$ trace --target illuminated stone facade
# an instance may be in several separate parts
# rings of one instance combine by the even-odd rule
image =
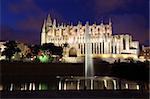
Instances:
[[[90,30],[89,31],[91,35],[92,51],[92,56],[96,58],[100,57],[101,58],[132,58],[138,58],[139,46],[139,42],[137,41],[133,41],[131,36],[127,34],[121,35],[113,35],[112,32],[112,24],[110,19],[107,25],[102,22],[99,24],[94,24],[89,26]],[[55,18],[52,22],[50,15],[49,14],[47,20],[44,20],[44,23],[42,28],[41,39],[41,44],[48,43],[53,43],[57,46],[60,46],[64,47],[64,53],[63,54],[64,58],[75,57],[81,57],[85,55],[85,41],[84,37],[85,29],[85,25],[84,25],[80,22],[75,26],[71,24],[72,25],[66,25],[64,24],[58,25],[57,26]],[[67,47],[63,45],[65,44],[69,44],[68,45]]]
[[[146,59],[150,60],[150,47],[146,47],[142,46],[142,49],[140,53],[140,57],[144,56],[142,57],[145,59]]]
[[[5,50],[6,46],[3,44],[7,43],[3,41],[0,41],[0,60],[6,59],[5,58],[5,56],[2,56],[2,52]]]

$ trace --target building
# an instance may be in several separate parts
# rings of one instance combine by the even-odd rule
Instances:
[[[0,41],[0,60],[6,59],[5,58],[5,56],[2,56],[2,52],[5,50],[6,46],[3,44],[7,43],[4,41]]]
[[[129,58],[133,58],[137,59],[138,58],[139,48],[139,43],[138,41],[134,41],[132,40],[132,36],[127,34],[121,35],[113,35],[112,32],[112,23],[110,19],[107,25],[102,22],[99,24],[94,24],[89,26],[89,31],[91,35],[92,53],[93,58],[124,58],[122,59]],[[75,26],[71,24],[72,25],[64,25],[66,24],[57,25],[55,18],[52,22],[52,20],[49,14],[46,21],[45,19],[44,22],[42,29],[41,38],[41,44],[48,43],[53,43],[57,46],[61,46],[64,47],[64,51],[63,56],[64,60],[70,62],[77,62],[82,60],[85,54],[85,39],[84,35],[85,31],[85,25],[84,25],[80,22]],[[63,46],[66,45],[68,46]]]
[[[144,59],[148,59],[149,61],[150,57],[150,47],[148,47],[142,46],[142,49],[140,53],[140,57],[143,57]]]

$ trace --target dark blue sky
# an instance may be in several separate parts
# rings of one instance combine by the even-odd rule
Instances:
[[[93,22],[100,23],[102,19],[106,22],[107,22],[109,17],[113,18],[112,19],[113,25],[113,34],[130,34],[132,35],[134,40],[138,40],[141,43],[147,44],[149,41],[149,29],[150,31],[149,22],[149,0],[0,0],[0,31],[1,37],[0,35],[1,40],[16,40],[31,44],[33,43],[40,44],[40,34],[43,21],[47,16],[49,12],[51,14],[52,18],[56,18],[57,22],[62,23],[62,22],[67,23],[67,24],[71,22],[75,25],[80,21],[84,24],[87,20],[91,24],[95,23]]]

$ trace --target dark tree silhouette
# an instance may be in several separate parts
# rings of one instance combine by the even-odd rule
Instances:
[[[17,43],[14,41],[9,41],[4,44],[6,47],[4,51],[2,53],[3,57],[5,54],[6,58],[7,59],[10,61],[12,57],[15,53],[21,52],[21,50],[17,47]]]
[[[53,52],[55,47],[53,43],[46,43],[42,45],[40,49],[44,51],[51,52],[52,55],[52,51]]]
[[[63,50],[63,48],[59,46],[57,47],[56,45],[54,49],[56,50],[52,51],[55,53],[52,54],[62,56]]]
[[[40,47],[40,45],[36,45],[32,46],[29,46],[29,47],[31,50],[31,55],[36,56],[40,50],[41,45]]]
[[[41,50],[42,50],[46,51],[51,52],[52,55],[57,55],[61,56],[63,52],[63,48],[59,46],[56,46],[52,43],[46,43],[41,46]]]
[[[31,58],[32,54],[33,53],[27,53],[26,58]]]

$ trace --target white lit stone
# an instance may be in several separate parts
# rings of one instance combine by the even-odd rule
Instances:
[[[93,52],[92,56],[94,57],[109,58],[114,54],[115,54],[115,58],[127,58],[131,57],[135,59],[139,58],[138,57],[139,46],[139,42],[137,41],[132,41],[132,37],[131,36],[126,34],[124,35],[113,35],[112,32],[112,24],[110,20],[108,24],[102,24],[104,23],[98,24],[90,25],[90,31],[89,31],[91,35],[91,43],[93,43]],[[76,57],[81,57],[85,55],[84,49],[85,41],[84,35],[85,33],[85,25],[81,24],[76,25],[78,26],[69,25],[65,26],[66,25],[57,26],[56,19],[54,23],[53,24],[49,15],[49,17],[46,21],[45,19],[42,29],[41,36],[41,44],[48,43],[46,42],[53,43],[56,45],[63,45],[64,43],[68,43],[69,45],[67,49],[68,50],[63,50],[65,51],[63,55],[65,57],[64,60],[67,57],[69,57],[69,53],[70,49],[74,47],[76,49],[77,53]],[[107,57],[103,57],[102,53],[103,54],[107,54]],[[123,49],[123,47],[124,46],[127,48]],[[125,43],[123,43],[123,40],[125,40]],[[80,48],[78,46],[79,44]],[[126,54],[125,55],[125,56],[122,55]],[[106,27],[106,31],[105,29]],[[92,28],[92,32],[91,30]],[[130,43],[129,41],[130,39]],[[104,46],[103,44],[104,42]],[[123,53],[125,54],[122,54]]]

